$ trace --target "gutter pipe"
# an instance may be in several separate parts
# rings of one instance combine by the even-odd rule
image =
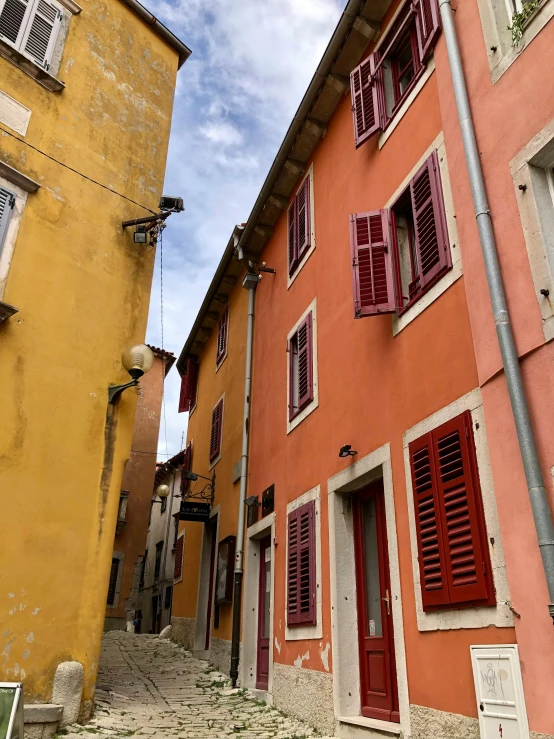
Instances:
[[[159,602],[158,603],[158,608],[161,614],[160,621],[161,622],[163,615],[165,596],[166,570],[167,556],[171,522],[173,515],[173,507],[176,476],[176,470],[173,474],[169,505],[167,510],[168,514],[164,543],[164,552],[162,570],[162,578]],[[171,614],[172,602],[170,605],[169,624],[171,624]]]
[[[155,31],[166,43],[177,51],[179,55],[179,61],[178,68],[179,70],[191,54],[191,50],[154,16],[137,0],[122,0],[128,6],[150,26],[155,30]]]
[[[243,554],[246,508],[245,503],[247,483],[250,402],[251,388],[252,358],[255,298],[256,287],[259,279],[258,275],[247,272],[243,279],[243,287],[248,290],[248,310],[246,348],[245,386],[244,401],[244,410],[242,436],[241,470],[237,534],[234,574],[233,614],[232,629],[230,678],[234,689],[237,683],[240,654],[240,638],[243,568]]]
[[[554,621],[554,528],[546,492],[527,401],[523,384],[518,356],[509,315],[483,175],[456,33],[450,0],[439,0],[443,31],[445,37],[466,161],[471,188],[497,334],[528,490],[550,601],[548,607],[550,616]]]

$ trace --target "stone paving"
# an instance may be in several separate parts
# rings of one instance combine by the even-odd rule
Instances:
[[[138,635],[115,631],[104,635],[97,686],[94,718],[85,726],[73,725],[62,731],[67,739],[93,739],[82,735],[102,734],[116,738],[134,736],[144,739],[218,739],[223,736],[238,739],[288,739],[319,736],[316,731],[297,720],[286,716],[263,703],[248,698],[245,691],[231,688],[228,678],[168,639],[162,639],[153,635]]]

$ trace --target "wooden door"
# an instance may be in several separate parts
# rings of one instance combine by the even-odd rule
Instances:
[[[260,539],[259,548],[260,556],[258,612],[257,670],[256,675],[256,689],[267,690],[268,686],[270,646],[269,638],[270,632],[270,600],[271,578],[271,536]]]
[[[357,495],[354,502],[354,525],[360,668],[361,700],[362,716],[395,722],[399,722],[399,717],[393,631],[391,595],[383,485],[381,480],[371,484]]]
[[[206,621],[205,650],[209,650],[210,646],[210,638],[212,623],[213,597],[216,555],[217,533],[217,516],[213,516],[207,525],[210,531],[210,560],[208,585],[207,617]]]

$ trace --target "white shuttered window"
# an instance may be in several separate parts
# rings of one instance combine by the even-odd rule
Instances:
[[[42,68],[48,70],[61,23],[62,15],[60,7],[50,0],[0,0],[0,38],[7,43],[28,57]]]
[[[0,255],[1,253],[8,226],[15,202],[15,194],[0,185]]]

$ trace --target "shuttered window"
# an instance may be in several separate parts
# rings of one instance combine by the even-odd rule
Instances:
[[[161,568],[161,562],[163,547],[163,541],[159,541],[156,545],[155,565],[154,576],[155,580],[159,577]]]
[[[315,517],[315,501],[311,501],[288,515],[287,523],[288,531],[287,570],[287,625],[316,624],[316,578]]]
[[[212,416],[210,442],[210,456],[209,458],[211,464],[219,455],[221,451],[222,432],[223,414],[223,399],[221,399],[212,411]]]
[[[181,386],[178,412],[184,412],[193,410],[196,404],[198,376],[199,363],[197,357],[187,357],[185,371],[181,376]]]
[[[54,2],[50,0],[0,0],[0,38],[29,58],[45,70],[49,69],[62,18],[61,8]]]
[[[422,600],[423,610],[446,606],[495,605],[495,597],[481,496],[470,412],[466,412],[409,444],[409,450],[414,498]]]
[[[116,593],[118,574],[120,562],[119,558],[113,558],[111,566],[109,584],[107,599],[107,605],[112,606],[114,605]]]
[[[164,608],[167,609],[171,608],[172,602],[172,590],[173,590],[172,586],[167,586],[165,592]]]
[[[452,267],[437,151],[433,152],[412,179],[407,187],[390,209],[350,215],[350,232],[352,257],[354,314],[356,318],[372,315],[397,312],[401,314]]]
[[[311,224],[310,201],[310,176],[307,175],[294,198],[288,210],[288,254],[289,276],[295,272],[303,258],[311,246]]]
[[[355,147],[359,147],[377,132],[384,129],[393,118],[425,69],[425,63],[432,51],[440,32],[440,20],[437,0],[414,0],[414,3],[407,1],[376,50],[351,72],[351,91]]]
[[[188,493],[190,486],[190,481],[184,477],[185,473],[191,471],[192,467],[192,442],[189,442],[184,452],[184,456],[183,465],[181,472],[181,478],[180,491],[182,496],[184,496]]]
[[[174,575],[174,579],[177,580],[182,577],[182,572],[184,549],[184,534],[177,539],[176,546],[175,556]]]
[[[228,332],[229,320],[229,308],[227,307],[222,314],[219,321],[218,330],[216,365],[218,368],[224,359],[227,353]]]
[[[0,254],[1,254],[9,223],[15,203],[15,194],[6,188],[0,187]]]
[[[288,347],[289,357],[289,421],[299,414],[314,399],[313,376],[313,323],[311,310],[290,339]]]

